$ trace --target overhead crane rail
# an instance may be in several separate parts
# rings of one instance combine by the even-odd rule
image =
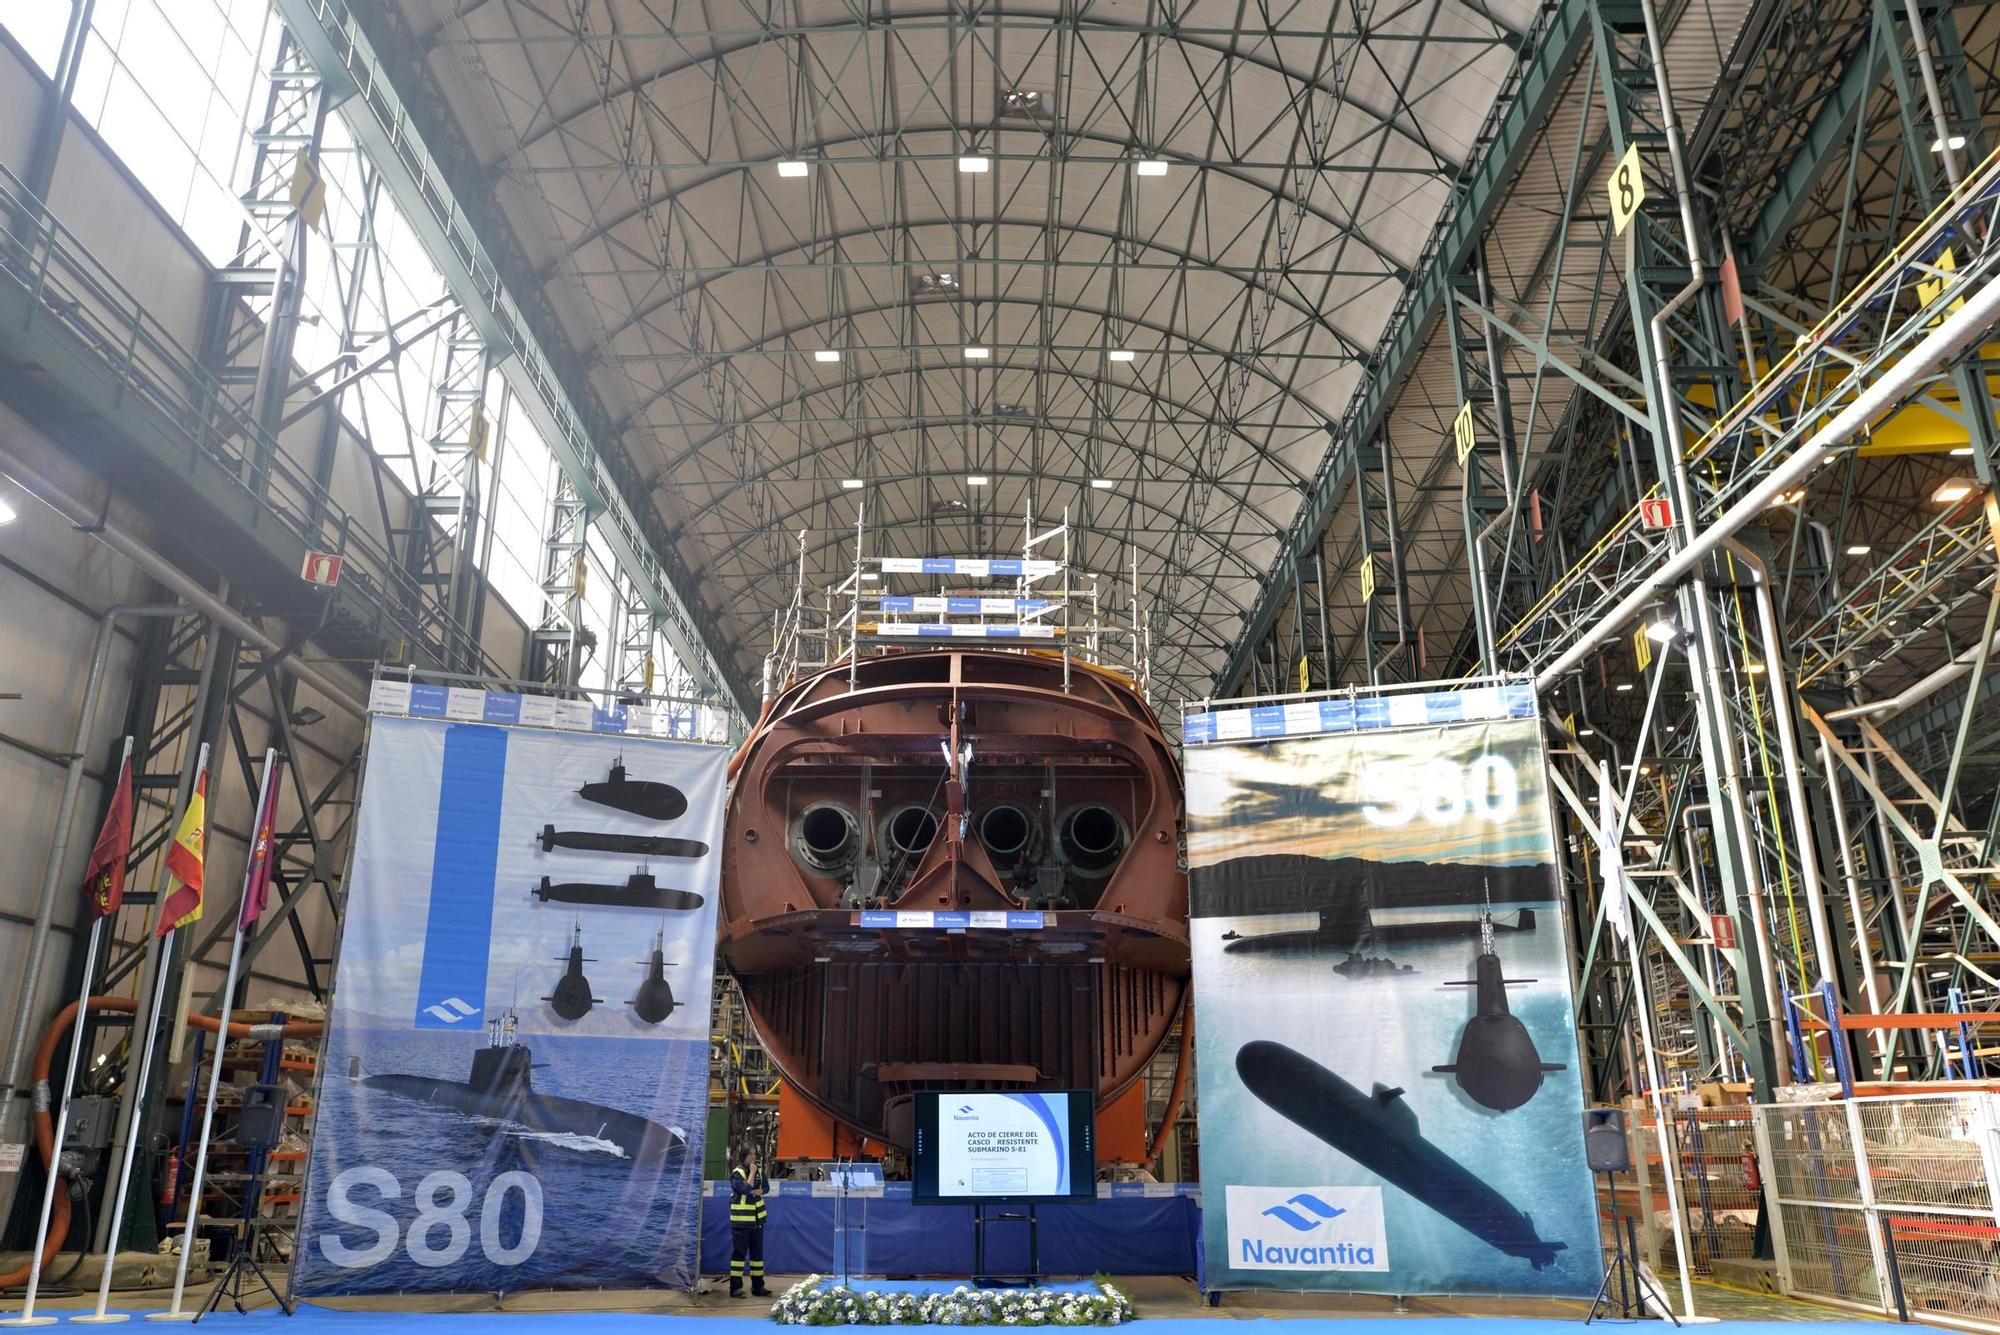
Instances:
[[[1846,408],[2000,271],[2000,151],[1989,157],[1737,402],[1729,407],[1689,448],[1686,455],[1698,529],[1706,527],[1794,457],[1796,450]],[[1496,643],[1506,670],[1540,673],[1561,656],[1584,628],[1594,626],[1672,555],[1671,530],[1646,528],[1637,505],[1618,520]],[[1924,391],[1914,388],[1886,409],[1892,412]],[[1834,456],[1831,450],[1813,466],[1822,466]]]
[[[136,409],[148,433],[173,453],[162,461],[187,481],[214,479],[236,494],[208,497],[214,503],[257,515],[260,532],[251,535],[269,549],[273,524],[297,551],[335,552],[343,559],[336,599],[363,614],[352,628],[322,624],[321,631],[349,630],[358,642],[373,641],[382,656],[476,665],[495,676],[503,674],[472,637],[380,540],[349,514],[216,379],[12,172],[0,165],[0,209],[16,220],[13,234],[0,238],[0,312],[13,336],[55,338],[81,356],[81,371],[105,391],[89,405],[107,417],[118,410]]]

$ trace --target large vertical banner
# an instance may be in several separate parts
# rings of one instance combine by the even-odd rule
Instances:
[[[313,1295],[689,1285],[696,1276],[725,750],[697,743],[378,716],[368,750],[294,1279],[297,1292]]]
[[[1565,930],[1537,721],[1505,715],[1515,690],[1325,703],[1274,711],[1267,731],[1282,734],[1303,710],[1313,734],[1253,740],[1265,723],[1223,716],[1191,721],[1186,749],[1194,992],[1208,1285],[1382,1292],[1592,1295],[1603,1273],[1592,1182],[1583,1158],[1582,1097]],[[1218,730],[1245,740],[1193,744]]]

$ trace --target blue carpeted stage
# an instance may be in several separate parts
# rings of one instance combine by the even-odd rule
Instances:
[[[437,1335],[591,1335],[770,1335],[780,1329],[764,1317],[761,1306],[730,1316],[593,1313],[438,1313],[339,1312],[304,1305],[292,1319],[270,1310],[243,1316],[223,1312],[203,1322],[224,1335]],[[1412,1318],[1145,1318],[1127,1325],[1142,1335],[1412,1335]],[[1542,1319],[1476,1318],[1424,1318],[1424,1335],[1579,1335],[1580,1322]],[[1715,1335],[1873,1335],[1881,1326],[1855,1322],[1725,1322],[1700,1328]],[[875,1327],[879,1330],[938,1331],[946,1327]],[[1648,1330],[1669,1330],[1663,1324],[1649,1323]]]
[[[1184,1185],[1115,1184],[1093,1202],[1037,1206],[1041,1269],[1048,1276],[1197,1275],[1201,1219],[1198,1190]],[[848,1200],[849,1219],[866,1218],[866,1243],[853,1268],[860,1273],[896,1275],[951,1275],[964,1273],[973,1253],[973,1211],[970,1205],[915,1205],[906,1182],[890,1182],[882,1198]],[[764,1261],[772,1274],[828,1273],[834,1268],[834,1224],[837,1202],[832,1196],[812,1194],[813,1183],[783,1180],[770,1198]],[[729,1260],[728,1184],[711,1182],[704,1198],[701,1270],[708,1275],[726,1274]],[[1019,1273],[1026,1264],[1026,1227],[1017,1223],[989,1226],[988,1267],[994,1273]]]

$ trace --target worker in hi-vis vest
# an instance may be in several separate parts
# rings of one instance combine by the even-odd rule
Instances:
[[[765,1198],[769,1188],[767,1180],[761,1171],[755,1149],[747,1142],[738,1148],[736,1166],[732,1169],[730,1216],[732,1251],[730,1270],[730,1296],[743,1297],[743,1282],[747,1271],[753,1296],[767,1296],[763,1255],[763,1236],[767,1210]]]

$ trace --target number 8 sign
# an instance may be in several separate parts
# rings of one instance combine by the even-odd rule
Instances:
[[[1615,235],[1622,236],[1646,198],[1646,188],[1637,142],[1628,147],[1615,166],[1607,185],[1607,189]]]

